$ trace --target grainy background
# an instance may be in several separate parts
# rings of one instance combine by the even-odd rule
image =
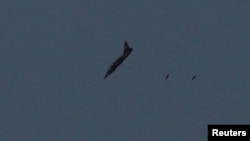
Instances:
[[[0,124],[0,141],[127,141],[168,141],[207,140],[207,124],[250,124],[250,117],[249,109],[250,89],[250,54],[250,1],[220,0],[193,0],[189,1],[166,0],[110,1],[92,0],[1,0],[0,7],[0,106],[1,113]],[[123,44],[125,40],[133,47],[134,51],[117,70],[105,80],[102,79],[109,66],[123,51]],[[194,81],[190,80],[194,75],[198,75]],[[169,78],[165,81],[165,75],[170,74]]]

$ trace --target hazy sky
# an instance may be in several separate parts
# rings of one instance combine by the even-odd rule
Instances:
[[[112,0],[108,1],[94,0],[0,0],[0,61],[1,65],[0,92],[0,141],[7,141],[113,141],[176,141],[207,140],[207,124],[250,124],[250,96],[250,8],[250,1],[222,0],[181,0],[152,0],[122,1]],[[116,71],[104,80],[102,80],[109,66],[123,51],[123,44],[126,39],[133,49],[132,53]],[[167,73],[171,74],[167,80],[164,79]],[[194,75],[198,75],[195,80],[191,80]]]

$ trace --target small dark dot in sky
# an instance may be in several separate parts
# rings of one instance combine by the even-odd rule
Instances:
[[[195,74],[192,78],[193,81],[196,77],[196,76]]]
[[[165,78],[166,79],[168,79],[169,75],[168,73]]]

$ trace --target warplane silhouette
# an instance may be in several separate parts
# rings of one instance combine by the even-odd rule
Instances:
[[[108,77],[111,73],[113,73],[120,64],[128,57],[133,50],[134,49],[130,48],[126,40],[124,43],[124,50],[122,55],[112,63],[104,77],[104,79]]]

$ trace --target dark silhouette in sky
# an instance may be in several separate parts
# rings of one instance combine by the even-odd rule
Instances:
[[[193,81],[196,77],[196,76],[195,74],[192,78]]]
[[[165,78],[166,79],[168,79],[169,75],[168,73]]]
[[[116,69],[129,55],[133,50],[134,49],[130,48],[126,40],[124,43],[124,51],[122,55],[112,63],[104,77],[104,79],[108,77],[111,73],[113,73]]]

